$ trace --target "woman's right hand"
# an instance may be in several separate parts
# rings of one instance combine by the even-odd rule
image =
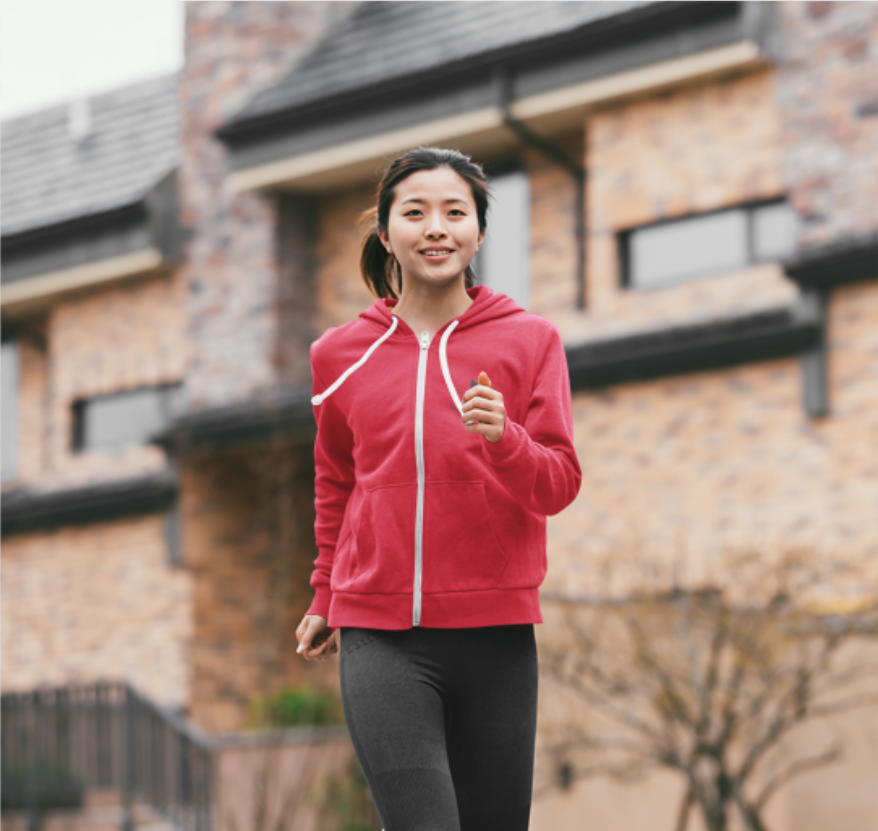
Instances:
[[[297,628],[296,635],[299,641],[297,652],[302,654],[305,659],[321,661],[326,660],[339,650],[340,633],[329,627],[327,619],[318,615],[305,615],[302,621]]]

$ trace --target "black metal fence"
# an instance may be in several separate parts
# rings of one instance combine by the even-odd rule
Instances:
[[[3,809],[29,810],[32,816],[49,809],[82,805],[86,789],[118,789],[124,809],[121,829],[128,831],[133,827],[132,808],[135,799],[149,803],[156,811],[185,831],[210,831],[216,748],[208,736],[183,719],[151,702],[125,682],[100,682],[92,684],[39,689],[28,693],[3,693],[0,708],[2,712],[2,764],[0,770]]]

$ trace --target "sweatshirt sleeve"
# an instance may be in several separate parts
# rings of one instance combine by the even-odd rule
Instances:
[[[331,596],[330,582],[336,546],[349,497],[355,484],[355,474],[353,458],[353,435],[342,412],[337,408],[335,397],[331,396],[318,405],[313,405],[317,430],[315,444],[315,537],[318,553],[310,582],[316,593],[307,614],[316,614],[328,619]],[[311,361],[313,385],[312,396],[326,389],[316,370],[313,344],[311,350]]]
[[[495,443],[482,436],[482,452],[500,484],[525,507],[534,512],[550,516],[558,514],[575,499],[580,489],[582,474],[573,441],[572,399],[568,366],[561,336],[556,326],[550,322],[538,345],[534,380],[524,424],[517,424],[507,415],[503,434]]]

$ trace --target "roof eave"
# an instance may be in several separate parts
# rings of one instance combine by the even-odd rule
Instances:
[[[784,262],[784,269],[787,277],[797,283],[803,288],[827,288],[834,285],[878,279],[878,233],[872,232],[842,238],[827,244],[805,248]]]
[[[177,167],[168,171],[146,192],[122,204],[88,214],[69,218],[62,221],[3,235],[3,289],[0,305],[4,319],[23,318],[40,313],[59,299],[121,281],[169,273],[180,263],[184,232],[179,223],[177,199]]]
[[[451,143],[459,150],[489,162],[489,157],[517,152],[520,143],[506,123],[505,112],[547,138],[583,129],[589,111],[663,91],[760,70],[771,65],[771,39],[765,19],[770,11],[736,3],[673,3],[674,13],[649,6],[634,11],[652,10],[652,17],[623,24],[628,14],[612,19],[615,29],[594,31],[596,23],[545,41],[523,58],[518,50],[504,49],[471,57],[467,62],[446,65],[441,80],[432,74],[430,88],[440,92],[424,97],[424,77],[411,75],[367,88],[368,95],[348,93],[311,107],[297,107],[225,126],[218,131],[230,145],[228,185],[233,192],[284,190],[319,191],[374,181],[377,171],[400,151],[421,144]],[[560,46],[547,50],[546,45],[565,37],[578,48],[565,56]],[[507,72],[509,95],[500,97],[495,79],[500,71]],[[584,30],[590,38],[600,35],[601,49],[584,49]],[[644,48],[632,49],[634,31],[648,35]],[[703,21],[693,17],[692,6],[702,14],[722,12],[724,16]],[[663,12],[664,26],[655,17]]]
[[[559,54],[576,47],[587,47],[591,42],[605,45],[609,36],[628,38],[654,31],[656,27],[682,20],[689,22],[729,15],[739,2],[683,2],[668,1],[639,7],[541,38],[474,54],[417,72],[401,74],[376,83],[359,86],[317,100],[267,113],[247,114],[246,105],[239,115],[231,117],[214,131],[214,135],[229,146],[262,138],[268,132],[281,131],[306,121],[345,112],[351,105],[361,105],[369,99],[381,100],[408,90],[423,90],[425,80],[435,84],[514,62],[519,65],[547,60],[557,60]]]

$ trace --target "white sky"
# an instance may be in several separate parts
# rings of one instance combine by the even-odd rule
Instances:
[[[180,0],[0,0],[0,118],[5,119],[63,102],[79,94],[100,92],[174,71],[182,66],[184,3]]]

